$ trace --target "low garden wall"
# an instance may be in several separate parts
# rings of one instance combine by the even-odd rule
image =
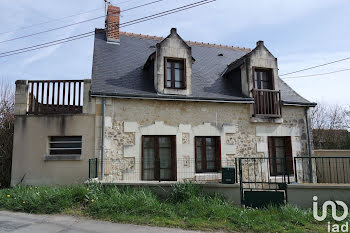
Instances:
[[[240,188],[239,184],[226,184],[210,183],[206,183],[204,184],[200,184],[201,187],[204,192],[211,194],[218,194],[223,196],[229,201],[234,203],[235,204],[239,205],[241,204],[240,195]],[[166,198],[172,190],[172,185],[176,183],[174,182],[150,182],[146,183],[141,182],[137,183],[105,183],[105,185],[123,186],[138,187],[146,187],[150,189],[158,195],[162,197]]]
[[[318,196],[318,201],[320,207],[325,201],[332,200],[339,200],[344,202],[350,207],[350,185],[338,184],[289,184],[287,190],[288,200],[288,204],[296,206],[300,208],[312,208],[313,202],[313,196]],[[241,205],[240,188],[239,184],[228,184],[208,183],[203,184],[199,184],[204,192],[211,194],[219,194],[226,198],[229,201],[235,204]],[[140,187],[146,187],[150,189],[154,192],[161,197],[165,198],[169,196],[172,191],[173,187],[172,186],[176,182],[149,182],[147,183],[139,182],[137,183],[105,183],[105,185],[121,186]]]
[[[296,206],[302,208],[312,208],[313,202],[313,196],[318,196],[318,201],[320,207],[325,201],[332,200],[337,200],[345,202],[350,207],[350,185],[338,184],[288,184],[288,203]]]

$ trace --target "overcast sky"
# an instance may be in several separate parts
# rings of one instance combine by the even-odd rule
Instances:
[[[278,59],[279,67],[279,74],[282,74],[339,59],[350,57],[350,0],[264,0],[218,0],[210,4],[172,15],[124,28],[123,31],[161,36],[167,36],[171,27],[176,27],[180,35],[186,40],[205,42],[254,48],[257,40],[264,40],[267,47]],[[0,0],[0,12],[0,53],[67,37],[105,27],[103,18],[52,32],[7,42],[2,41],[104,15],[104,0],[99,0],[34,0]],[[82,79],[91,77],[91,70],[93,50],[93,36],[84,39],[13,56],[0,58],[0,78],[13,82],[18,79]],[[350,105],[350,71],[346,71],[328,75],[289,79],[284,80],[300,94],[311,101],[320,101],[345,105]],[[153,5],[122,13],[120,22],[124,22],[194,2],[198,0],[165,0]],[[350,69],[350,59],[345,61],[284,77],[292,77],[330,72],[345,69]],[[113,0],[112,4],[120,6],[122,10],[152,1],[153,0]],[[63,19],[33,27],[23,28],[35,24],[37,24],[88,11],[89,13]]]

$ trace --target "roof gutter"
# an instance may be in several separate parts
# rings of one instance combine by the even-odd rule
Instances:
[[[314,107],[318,104],[316,103],[310,103],[296,102],[286,101],[282,101],[282,104],[285,106],[293,106],[308,107]]]
[[[92,98],[93,97],[98,97],[107,98],[107,97],[123,99],[137,99],[158,100],[162,100],[179,101],[200,102],[207,102],[228,103],[240,103],[249,104],[254,103],[254,100],[251,98],[232,100],[220,99],[216,99],[196,98],[174,98],[171,96],[164,95],[157,97],[148,96],[140,95],[120,95],[116,94],[112,95],[97,93],[91,93]]]

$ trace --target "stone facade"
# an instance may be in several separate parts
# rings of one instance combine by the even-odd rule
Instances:
[[[127,146],[135,145],[135,133],[124,133],[124,123],[113,119],[112,126],[106,127],[105,132],[105,158],[107,162],[105,172],[105,178],[107,182],[111,182],[116,181],[123,180],[123,174],[129,170],[133,170],[135,167],[135,157],[124,157],[124,147]]]
[[[195,155],[194,136],[221,136],[221,152],[222,166],[236,166],[235,158],[243,157],[247,158],[251,157],[268,158],[267,136],[291,136],[292,141],[293,157],[307,155],[307,143],[304,108],[288,106],[283,107],[283,117],[280,123],[262,122],[256,122],[249,117],[250,111],[250,104],[190,102],[145,100],[125,99],[108,99],[106,107],[105,153],[107,158],[113,164],[105,172],[106,181],[141,180],[141,173],[142,135],[176,135],[176,158],[183,164],[177,164],[178,180],[191,179],[199,180],[218,179],[218,175],[210,178],[204,174],[196,174],[194,166]],[[262,170],[266,176],[261,179],[269,179],[267,165],[261,164],[254,169]],[[243,175],[254,174],[253,163],[249,164]],[[96,133],[101,129],[97,128]]]

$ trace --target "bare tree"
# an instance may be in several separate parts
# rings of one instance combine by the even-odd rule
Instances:
[[[6,187],[10,185],[11,168],[13,144],[14,126],[14,89],[9,82],[4,81],[0,81],[0,187]]]
[[[313,131],[314,147],[317,149],[350,149],[350,134],[348,131],[350,127],[350,113],[348,109],[339,105],[331,105],[323,103],[319,103],[311,112],[311,124]]]

